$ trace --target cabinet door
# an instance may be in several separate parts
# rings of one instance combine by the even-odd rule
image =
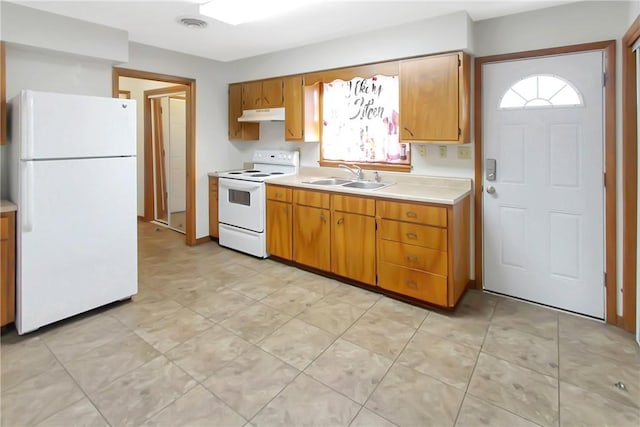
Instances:
[[[326,271],[330,271],[330,240],[331,236],[330,229],[330,210],[306,206],[294,205],[293,238],[293,258],[295,262]]]
[[[303,80],[302,76],[293,76],[284,79],[284,94],[285,116],[285,140],[290,141],[304,141],[304,109],[303,86]]]
[[[219,238],[218,223],[219,225],[218,210],[218,179],[214,177],[210,177],[209,180],[209,229],[211,237]]]
[[[375,218],[362,215],[340,212],[333,212],[331,232],[332,236],[331,258],[332,272],[338,275],[371,285],[375,285]]]
[[[283,107],[284,98],[283,97],[283,80],[280,78],[276,79],[271,79],[262,81],[261,108],[274,108]]]
[[[262,81],[256,81],[242,84],[242,108],[246,110],[249,109],[257,109],[262,107]]]
[[[266,207],[267,220],[266,227],[267,251],[272,255],[289,260],[292,258],[292,206],[288,203],[268,200]]]
[[[438,55],[400,62],[400,116],[401,140],[412,141],[458,141],[461,131],[459,121],[459,54]]]
[[[3,214],[0,218],[0,326],[3,326],[14,321],[15,317],[15,217],[13,212]]]
[[[244,123],[238,122],[238,118],[242,115],[242,84],[229,84],[228,127],[228,132],[229,140],[259,140],[259,123]]]

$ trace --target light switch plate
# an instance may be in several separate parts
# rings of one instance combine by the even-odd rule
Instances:
[[[469,146],[461,146],[457,148],[457,158],[459,159],[463,159],[468,160],[466,159],[471,159],[471,147]]]
[[[439,146],[439,157],[443,159],[446,158],[447,158],[447,146]]]

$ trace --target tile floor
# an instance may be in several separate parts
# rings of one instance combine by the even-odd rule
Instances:
[[[113,305],[20,337],[10,330],[1,337],[1,420],[3,426],[291,426],[604,426],[640,426],[640,352],[631,335],[593,321],[478,292],[468,292],[456,312],[451,315],[419,308],[268,260],[260,260],[220,248],[215,242],[187,248],[179,234],[148,224],[140,224],[140,292],[132,301]],[[624,392],[613,386],[619,380],[627,386]]]

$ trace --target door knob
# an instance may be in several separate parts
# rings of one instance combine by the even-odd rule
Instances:
[[[496,190],[493,186],[491,186],[487,187],[487,190],[486,190],[488,194],[493,194],[497,191]]]

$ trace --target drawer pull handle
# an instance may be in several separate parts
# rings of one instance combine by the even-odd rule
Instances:
[[[413,218],[417,218],[417,213],[413,211],[407,211],[406,214],[407,217]]]
[[[417,283],[413,280],[405,280],[405,284],[409,287],[413,288],[417,288]]]
[[[412,239],[417,239],[417,234],[413,233],[406,233],[407,238]]]
[[[338,218],[337,224],[339,225],[343,223],[344,222],[344,218],[340,218],[339,220]]]
[[[409,262],[410,261],[416,262],[418,259],[418,257],[414,255],[407,255],[406,258]]]

